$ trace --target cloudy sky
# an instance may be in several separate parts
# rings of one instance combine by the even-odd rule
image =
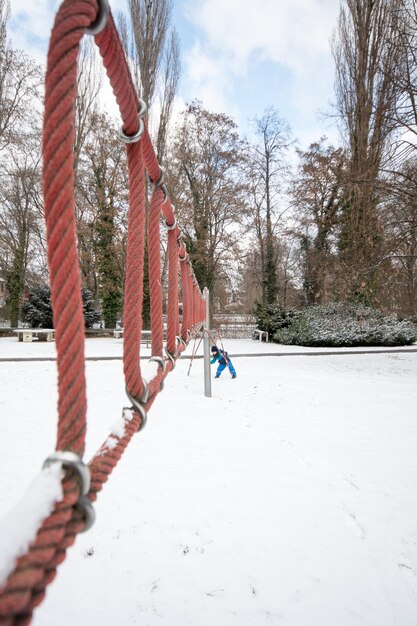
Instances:
[[[337,0],[211,0],[174,0],[173,22],[181,37],[183,70],[178,105],[199,98],[207,109],[230,114],[239,125],[243,133],[249,132],[251,119],[262,114],[266,107],[273,105],[288,122],[302,149],[324,134],[336,141],[338,132],[322,114],[328,111],[333,97],[333,64],[330,49],[330,40],[336,24],[339,4]],[[12,18],[9,27],[9,32],[15,46],[26,50],[41,62],[45,62],[48,40],[55,12],[59,4],[58,0],[11,0]],[[109,0],[113,14],[126,9],[127,0]]]

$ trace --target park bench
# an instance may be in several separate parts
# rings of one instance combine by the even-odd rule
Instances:
[[[252,338],[255,340],[263,341],[268,342],[269,340],[269,335],[267,331],[265,331],[261,330],[257,328],[253,330]]]
[[[141,337],[141,343],[145,345],[148,347],[150,346],[151,338],[151,331],[149,330],[142,330]],[[124,329],[121,328],[113,330],[113,334],[114,338],[118,339],[122,337],[123,337],[123,330]]]
[[[55,337],[55,329],[19,329],[14,331],[15,335],[16,333],[19,341],[28,342],[32,342],[34,339],[40,341],[54,341]]]

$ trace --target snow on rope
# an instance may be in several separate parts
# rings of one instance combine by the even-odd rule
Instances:
[[[74,543],[76,535],[89,527],[94,521],[93,503],[134,434],[144,426],[150,408],[163,385],[164,380],[196,331],[200,328],[205,316],[205,302],[191,266],[145,120],[146,104],[138,99],[112,15],[106,0],[64,0],[57,13],[50,40],[45,83],[45,102],[43,136],[43,188],[52,304],[56,339],[58,379],[58,422],[56,452],[47,459],[43,470],[19,505],[7,517],[0,530],[0,625],[22,626],[30,623],[34,609],[43,599],[47,585],[54,579],[58,565],[65,559],[66,549]],[[84,352],[84,326],[76,235],[73,162],[74,126],[78,53],[81,39],[87,33],[94,35],[118,104],[123,124],[119,138],[126,143],[129,181],[129,203],[124,315],[123,361],[126,391],[132,407],[125,409],[100,448],[87,465],[83,461],[86,431],[86,386]],[[157,366],[156,374],[148,382],[143,379],[140,366],[145,237],[148,238],[152,344],[152,359]],[[167,227],[168,253],[167,333],[165,348],[163,342],[161,271],[159,251],[161,217]],[[145,227],[146,171],[154,188],[149,208],[148,233]],[[180,266],[183,315],[180,329],[178,312],[179,270]],[[27,520],[17,533],[16,518]]]

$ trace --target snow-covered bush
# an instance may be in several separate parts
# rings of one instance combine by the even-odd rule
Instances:
[[[34,328],[53,328],[52,313],[52,309],[50,296],[51,296],[49,287],[46,285],[37,285],[31,289],[27,300],[25,300],[22,306],[22,313],[23,321],[31,327]]]
[[[394,316],[386,316],[377,310],[358,305],[342,303],[329,304],[312,306],[305,309],[292,318],[291,324],[285,328],[279,329],[273,334],[273,340],[278,343],[311,346],[389,346],[408,345],[414,343],[417,339],[417,326],[407,321],[400,321]]]
[[[258,303],[254,311],[257,327],[263,331],[267,331],[270,337],[273,337],[276,332],[281,329],[286,328],[291,325],[298,313],[298,312],[292,309],[287,310],[283,308],[278,304],[270,305],[263,305]]]

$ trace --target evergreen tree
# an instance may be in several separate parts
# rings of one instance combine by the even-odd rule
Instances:
[[[51,302],[51,295],[50,288],[46,285],[39,285],[31,289],[28,299],[22,304],[22,310],[23,320],[33,328],[53,328],[53,318]]]
[[[22,306],[22,313],[24,321],[33,328],[53,328],[53,316],[51,302],[51,294],[49,286],[45,285],[38,285],[31,289],[29,297]],[[101,316],[101,312],[95,309],[95,304],[91,293],[87,288],[83,288],[82,292],[83,310],[86,328],[91,328],[93,324],[99,321]]]
[[[98,322],[101,317],[101,312],[95,308],[95,303],[91,291],[87,288],[83,288],[82,291],[83,311],[85,323],[85,328],[92,328],[94,324]]]

